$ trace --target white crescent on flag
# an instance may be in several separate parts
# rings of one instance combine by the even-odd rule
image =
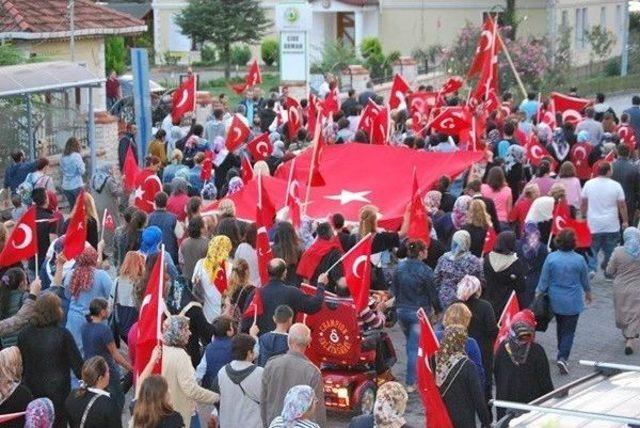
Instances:
[[[18,229],[23,231],[24,235],[24,239],[23,240],[19,245],[16,238],[13,240],[13,244],[15,249],[23,249],[27,247],[27,246],[31,244],[33,237],[31,228],[24,224],[19,224]]]
[[[179,102],[176,106],[176,108],[179,108],[183,106],[187,101],[189,97],[189,94],[187,89],[185,87],[182,91],[181,98]]]
[[[583,161],[587,159],[586,149],[585,148],[581,146],[577,146],[574,152],[574,156],[576,164],[581,164],[582,162]],[[582,153],[581,154],[583,155],[579,157],[578,154]]]
[[[563,121],[572,121],[578,122],[582,120],[582,115],[577,111],[573,109],[567,109],[569,110],[565,110],[562,114],[562,117]]]
[[[355,277],[359,279],[363,279],[359,273],[358,269],[361,264],[366,262],[367,258],[367,255],[362,255],[358,257],[357,257],[352,267],[352,272]]]
[[[269,145],[264,141],[259,141],[256,146],[256,150],[259,154],[265,158],[269,157],[270,153],[269,152]]]
[[[479,51],[481,47],[483,52],[484,51],[489,50],[492,44],[493,36],[491,32],[487,30],[483,30],[480,36],[480,45],[478,48]],[[485,44],[482,42],[486,40]]]
[[[560,216],[556,216],[554,220],[556,229],[558,230],[562,230],[564,229],[566,225],[566,221]]]
[[[535,145],[531,147],[531,153],[533,158],[537,159],[541,159],[543,155],[543,152],[541,147],[537,145]]]

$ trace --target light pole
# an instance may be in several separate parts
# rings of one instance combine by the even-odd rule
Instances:
[[[629,28],[629,3],[627,0],[624,5],[623,16],[623,27],[621,45],[622,43],[621,52],[621,59],[620,76],[626,76],[628,72],[628,48]]]
[[[75,27],[74,10],[75,0],[69,0],[68,8],[69,12],[70,26],[70,54],[71,62],[75,62]]]

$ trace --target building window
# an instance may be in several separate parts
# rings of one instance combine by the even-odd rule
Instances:
[[[575,11],[575,42],[576,48],[580,49],[585,48],[587,40],[585,34],[588,29],[588,23],[587,8],[577,8]]]
[[[616,20],[615,24],[617,36],[618,40],[622,38],[623,23],[623,10],[621,5],[617,5],[616,8],[616,16],[615,20]]]
[[[588,18],[588,8],[584,7],[585,8],[582,8],[582,43],[580,47],[585,48],[587,43],[586,32],[589,31]]]
[[[606,6],[602,6],[600,9],[600,24],[601,29],[605,30],[607,27],[607,10]]]
[[[561,20],[561,27],[562,29],[566,29],[569,28],[569,24],[568,11],[564,10],[562,11]]]

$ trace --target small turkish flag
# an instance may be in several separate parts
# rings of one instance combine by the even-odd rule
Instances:
[[[131,145],[129,145],[126,154],[122,172],[123,176],[123,186],[125,191],[132,191],[135,187],[137,177],[140,172],[140,169],[138,165]]]
[[[135,372],[138,376],[142,372],[150,360],[154,347],[161,343],[161,332],[164,303],[163,299],[164,279],[164,251],[160,251],[146,286],[145,295],[142,301],[139,313],[138,326],[138,338],[136,344]],[[161,370],[161,362],[154,366],[153,373],[159,374]]]
[[[532,166],[538,167],[542,159],[546,156],[550,156],[550,155],[546,148],[542,146],[539,142],[535,141],[531,141],[527,146],[527,157]]]
[[[211,179],[212,175],[213,167],[213,152],[210,150],[205,150],[205,157],[203,161],[200,175],[200,179],[205,182]]]
[[[87,236],[87,229],[84,198],[84,190],[81,190],[77,197],[64,239],[63,250],[66,259],[69,260],[76,258],[84,249]]]
[[[588,99],[574,97],[555,92],[552,92],[550,96],[550,103],[552,107],[552,111],[559,113],[570,111],[577,112],[581,118],[581,112],[587,107],[594,103],[592,100]]]
[[[240,169],[241,177],[242,181],[246,184],[248,182],[253,179],[253,169],[249,159],[248,156],[244,155],[242,156],[241,165],[241,171]]]
[[[300,109],[292,106],[288,108],[288,119],[287,123],[288,137],[290,141],[297,137],[298,130],[301,128],[302,121],[301,116]]]
[[[395,74],[391,88],[391,91],[389,97],[389,108],[393,110],[398,108],[405,100],[405,95],[410,89],[409,85],[403,77],[399,74]]]
[[[229,85],[232,90],[237,94],[239,95],[243,93],[247,88],[246,82],[241,84],[237,84]]]
[[[309,186],[325,186],[325,181],[320,171],[320,158],[324,145],[321,136],[323,127],[322,124],[318,124],[314,138],[312,150],[312,170],[309,182],[308,183]]]
[[[105,208],[103,215],[103,219],[102,226],[104,230],[107,230],[114,231],[116,227],[114,219],[112,215],[107,208],[106,210]]]
[[[378,114],[383,108],[374,102],[370,98],[362,111],[358,125],[357,130],[363,130],[366,134],[370,136],[373,126],[374,121]]]
[[[408,238],[413,239],[419,239],[423,241],[428,249],[431,240],[429,219],[419,191],[416,169],[414,167],[413,176],[413,189],[410,203],[409,226],[407,233]]]
[[[246,140],[250,134],[250,128],[245,117],[239,114],[235,114],[232,119],[231,124],[227,132],[225,144],[226,148],[231,152],[233,152],[239,148]]]
[[[566,222],[566,228],[569,228],[573,229],[576,235],[576,248],[587,248],[591,247],[592,242],[592,238],[590,228],[587,222],[573,219],[569,218]]]
[[[562,199],[555,206],[553,211],[553,215],[552,234],[556,235],[562,230],[566,228],[567,221],[571,218],[570,215],[570,210],[566,200]]]
[[[340,104],[338,98],[337,88],[328,93],[325,99],[319,102],[321,109],[321,115],[328,118],[330,114],[334,114],[338,113]]]
[[[451,94],[458,90],[462,87],[464,81],[462,77],[458,76],[452,76],[444,83],[439,92],[442,95],[446,95]]]
[[[472,127],[472,118],[468,110],[454,107],[447,107],[437,117],[433,119],[431,126],[432,130],[443,133],[447,135],[458,135],[462,130]]]
[[[591,178],[592,173],[592,169],[590,165],[588,160],[591,153],[593,147],[590,143],[579,142],[574,144],[570,151],[570,160],[574,163],[576,170],[576,175],[579,179],[584,180]]]
[[[21,261],[32,257],[38,253],[36,221],[36,213],[35,206],[31,206],[22,216],[14,227],[4,246],[0,255],[0,266],[4,267],[12,265]]]
[[[264,133],[259,135],[250,141],[247,145],[247,149],[254,161],[258,161],[263,160],[269,158],[273,150],[273,146],[270,140],[268,131]]]
[[[370,261],[372,241],[372,235],[368,234],[346,253],[342,258],[343,269],[346,282],[355,305],[356,311],[359,314],[368,304],[369,292],[371,280],[371,261]]]
[[[503,340],[504,340],[508,337],[510,328],[511,322],[512,317],[520,311],[519,303],[516,294],[513,290],[501,315],[498,323],[499,329],[498,335],[494,344],[494,353],[497,352],[498,348]]]
[[[146,213],[151,213],[155,208],[155,204],[154,199],[156,194],[162,191],[162,185],[160,179],[154,172],[144,168],[138,175],[134,197],[134,205]]]
[[[219,266],[213,281],[213,285],[214,285],[221,295],[224,294],[228,287],[228,283],[225,264],[225,260],[222,260]]]
[[[293,107],[296,108],[301,108],[301,106],[298,100],[292,97],[288,96],[284,98],[284,100],[283,104],[286,109],[289,109]]]
[[[195,76],[192,75],[186,79],[182,83],[175,91],[172,96],[172,110],[171,114],[174,123],[180,121],[185,113],[195,111],[196,105],[196,83]]]
[[[289,217],[293,225],[296,229],[300,227],[301,223],[301,201],[299,195],[299,183],[296,179],[291,179],[288,185],[288,193],[286,197],[287,205],[289,212]],[[290,170],[293,172],[293,163]]]
[[[258,197],[256,206],[257,222],[258,227],[263,226],[268,229],[273,225],[276,214],[276,209],[267,192],[262,182],[262,175],[258,173]]]
[[[438,100],[439,94],[436,92],[431,92],[417,91],[419,92],[414,92],[407,97],[408,108],[410,112],[418,112],[425,116],[428,116],[431,109],[436,106]]]
[[[603,161],[605,162],[612,163],[615,159],[615,154],[613,150],[612,150],[604,157]]]
[[[373,124],[370,136],[370,144],[377,145],[384,145],[388,144],[389,133],[390,129],[390,113],[388,108],[384,107],[378,112],[373,121]]]
[[[483,254],[487,254],[492,251],[494,247],[497,240],[497,235],[494,228],[493,227],[489,227],[486,234],[482,252]]]
[[[637,143],[635,133],[633,129],[627,124],[623,124],[619,126],[619,127],[617,132],[621,142],[627,146],[632,153],[636,148]]]
[[[264,311],[264,307],[260,290],[258,287],[254,289],[254,293],[252,299],[243,314],[243,318],[249,318],[253,317],[254,319],[262,315]]]
[[[309,135],[315,135],[315,128],[317,124],[316,122],[318,117],[318,98],[310,92],[309,94],[308,100],[307,121],[307,130]]]
[[[467,74],[467,78],[473,77],[481,73],[483,69],[483,66],[493,53],[498,51],[497,47],[496,38],[497,28],[495,28],[494,21],[491,19],[486,19],[483,24],[482,31],[479,38],[473,61]]]
[[[435,382],[434,375],[429,363],[429,358],[433,357],[437,352],[439,348],[439,343],[426,314],[424,309],[420,308],[417,313],[420,327],[420,333],[418,353],[418,360],[416,364],[418,383],[418,390],[425,409],[429,409],[425,413],[425,426],[443,428],[453,428],[448,411],[443,401],[438,388]]]
[[[249,69],[248,74],[246,78],[246,86],[251,87],[262,83],[261,73],[257,59],[254,59]]]

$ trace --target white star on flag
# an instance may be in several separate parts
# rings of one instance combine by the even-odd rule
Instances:
[[[341,205],[345,205],[351,202],[357,201],[359,202],[370,203],[371,201],[364,196],[366,196],[371,193],[371,191],[367,191],[353,192],[343,189],[339,195],[335,195],[325,196],[326,199],[334,200],[339,201]]]
[[[144,191],[141,187],[137,187],[135,190],[134,195],[134,199],[142,199],[143,196],[145,192]]]

